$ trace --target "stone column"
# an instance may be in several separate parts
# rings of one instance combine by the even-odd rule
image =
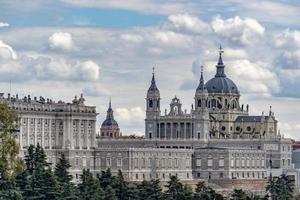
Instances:
[[[171,139],[175,139],[173,137],[173,122],[170,122],[171,134]]]
[[[167,134],[167,123],[165,121],[164,126],[165,138],[168,139]]]
[[[184,139],[187,139],[187,134],[186,130],[187,126],[186,127],[186,122],[184,122],[184,137],[183,135]]]
[[[37,145],[37,118],[34,118],[34,145]],[[40,145],[41,145],[41,144],[40,143]]]
[[[27,147],[29,147],[30,143],[30,120],[28,116],[27,121],[27,139],[26,137],[27,141]]]
[[[42,117],[41,122],[41,129],[42,135],[41,133],[42,137],[41,139],[42,143],[43,144],[41,144],[44,149],[45,147],[44,138],[45,140],[44,133],[44,120]]]
[[[49,149],[52,149],[52,119],[49,119]]]

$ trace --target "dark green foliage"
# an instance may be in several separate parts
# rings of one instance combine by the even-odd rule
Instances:
[[[72,166],[68,163],[70,162],[65,158],[64,154],[62,154],[61,157],[57,163],[55,169],[54,173],[58,182],[59,190],[61,191],[59,197],[60,199],[65,200],[72,200],[76,199],[76,197],[74,191],[74,184],[70,181],[72,181],[72,176],[69,174],[68,169]]]
[[[109,185],[104,192],[104,196],[103,200],[118,200],[118,199],[115,193],[115,190]]]
[[[143,200],[158,200],[162,199],[163,195],[159,180],[152,180],[150,181],[144,181],[140,184],[137,186],[138,194],[138,199]]]
[[[293,197],[294,187],[294,183],[289,177],[284,174],[283,174],[279,177],[270,177],[267,185],[266,190],[267,191],[269,196],[273,199],[280,200],[289,200],[294,199]]]
[[[169,181],[168,182],[167,186],[167,190],[165,194],[166,199],[171,200],[180,200],[185,199],[187,200],[192,199],[192,189],[187,186],[183,186],[183,185],[179,180],[177,176],[171,176]]]
[[[231,194],[231,199],[234,200],[247,200],[251,198],[249,197],[248,196],[243,190],[239,189],[234,189],[232,196]]]
[[[78,198],[81,200],[102,200],[104,197],[103,191],[100,187],[100,185],[98,179],[94,178],[92,174],[91,174],[89,170],[86,170],[84,169],[82,174],[80,178],[81,180],[79,184],[78,185]]]
[[[13,178],[9,177],[7,177],[3,174],[0,178],[0,200],[22,200],[23,198],[20,190],[16,186],[15,180]]]
[[[100,178],[99,176],[100,185],[103,190],[107,190],[106,189],[109,185],[112,186],[113,180],[113,178],[110,170],[109,167],[106,171],[102,171],[101,174]]]
[[[127,182],[125,182],[122,172],[119,170],[117,175],[115,179],[114,178],[113,183],[112,185],[115,191],[117,199],[122,200],[128,200],[129,198],[129,188]]]

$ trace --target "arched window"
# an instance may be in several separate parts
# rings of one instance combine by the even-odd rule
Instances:
[[[150,131],[149,136],[150,140],[152,137],[152,133]]]
[[[212,108],[216,108],[217,104],[217,103],[216,99],[212,99],[211,102],[211,106]]]
[[[198,133],[198,139],[202,138],[201,137],[201,133],[199,131]]]
[[[198,107],[201,107],[201,100],[198,100]]]
[[[153,100],[151,98],[149,101],[149,107],[152,108],[153,106]]]

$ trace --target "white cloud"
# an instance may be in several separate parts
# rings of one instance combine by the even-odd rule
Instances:
[[[82,80],[88,80],[95,81],[99,79],[100,75],[100,68],[97,63],[94,62],[89,60],[90,61],[85,61],[79,64],[78,69],[79,69],[78,73],[81,74]]]
[[[168,20],[162,25],[162,28],[177,31],[175,32],[192,33],[197,33],[197,34],[209,32],[210,30],[210,26],[204,22],[202,21],[197,17],[186,13],[187,14],[182,14],[172,15],[168,16]]]
[[[50,48],[54,49],[67,50],[71,50],[75,48],[74,42],[71,34],[70,33],[62,32],[56,32],[50,36],[48,40],[48,45],[49,43]]]
[[[122,126],[123,127],[128,130],[137,130],[136,127],[143,127],[144,125],[145,112],[144,111],[141,107],[134,107],[130,108],[117,108],[115,111],[115,118],[118,122],[122,130]],[[135,131],[131,131],[131,133],[133,132],[137,132]],[[125,131],[128,132],[130,131]]]
[[[17,59],[17,55],[15,51],[14,51],[12,47],[5,43],[1,40],[0,41],[0,57],[7,59]]]
[[[143,41],[143,37],[141,35],[133,34],[123,34],[119,37],[122,37],[120,38],[126,41],[135,43],[139,43]]]
[[[104,85],[96,84],[93,85],[90,84],[83,89],[83,94],[89,96],[101,97],[106,96],[110,96],[111,94],[111,92],[106,88],[102,86]]]
[[[3,27],[8,27],[10,25],[8,23],[2,22],[0,20],[0,28]]]
[[[257,39],[258,36],[262,36],[265,32],[265,28],[258,22],[255,19],[249,18],[242,19],[238,16],[224,20],[218,16],[212,20],[211,24],[214,31],[215,32],[220,35],[234,42],[237,42],[244,45],[248,45],[254,43]]]
[[[279,33],[275,34],[274,39],[275,45],[278,47],[293,47],[300,48],[300,31],[296,30],[291,31],[290,29],[287,29]]]

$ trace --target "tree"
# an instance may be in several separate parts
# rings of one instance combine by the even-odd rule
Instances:
[[[289,177],[284,174],[283,174],[279,177],[270,177],[267,185],[266,190],[269,196],[274,200],[274,199],[279,200],[284,200],[282,199],[288,200],[293,199],[294,183]]]
[[[58,184],[52,171],[49,164],[46,159],[46,155],[44,151],[38,143],[37,148],[29,147],[25,161],[26,161],[27,170],[19,176],[17,181],[22,191],[23,197],[30,200],[31,199],[46,200],[50,199],[55,200],[59,198],[59,189]]]
[[[103,200],[118,200],[118,199],[115,193],[115,190],[109,185],[104,192],[104,196]]]
[[[21,192],[16,186],[15,180],[14,179],[9,177],[1,176],[0,179],[0,200],[21,200],[23,199],[22,196]]]
[[[109,185],[111,186],[113,182],[114,177],[113,177],[109,168],[105,171],[102,171],[101,174],[101,176],[97,178],[99,178],[100,185],[103,190],[105,190]]]
[[[295,198],[293,198],[294,184],[293,182],[287,175],[283,174],[277,179],[276,183],[277,187],[277,199],[280,200],[290,200]]]
[[[246,200],[250,199],[244,191],[240,189],[234,189],[232,196],[231,194],[231,199],[234,200]]]
[[[59,186],[61,192],[60,195],[60,199],[62,199],[71,200],[76,199],[74,191],[74,184],[70,181],[72,181],[72,176],[69,174],[68,169],[72,166],[68,163],[70,162],[65,158],[64,154],[62,154],[61,157],[57,163],[55,169],[54,173],[58,182],[58,186]]]
[[[103,191],[100,187],[100,185],[98,179],[93,178],[93,175],[89,172],[91,171],[83,169],[83,172],[81,176],[80,177],[81,182],[78,185],[78,195],[79,199],[84,200],[101,200],[104,198]]]
[[[180,200],[184,199],[183,189],[183,185],[182,184],[179,180],[177,176],[171,176],[169,181],[168,181],[166,194],[166,198],[172,200]]]
[[[5,175],[2,176],[9,177],[14,177],[18,175],[23,169],[24,168],[22,159],[18,157],[19,151],[19,146],[15,138],[16,134],[18,118],[17,114],[9,108],[7,104],[1,103],[0,104],[0,159],[0,165],[1,173]]]
[[[209,200],[209,194],[208,196],[209,187],[206,186],[205,182],[201,181],[199,181],[196,186],[195,192],[194,195],[194,200]]]
[[[163,198],[163,195],[162,190],[160,186],[160,181],[158,180],[153,180],[149,181],[144,181],[140,184],[137,186],[138,192],[138,199],[143,200],[159,200]]]
[[[116,177],[113,181],[112,187],[114,188],[116,195],[117,199],[121,200],[125,200],[129,199],[129,188],[127,184],[124,179],[122,172],[119,170],[117,175]]]

